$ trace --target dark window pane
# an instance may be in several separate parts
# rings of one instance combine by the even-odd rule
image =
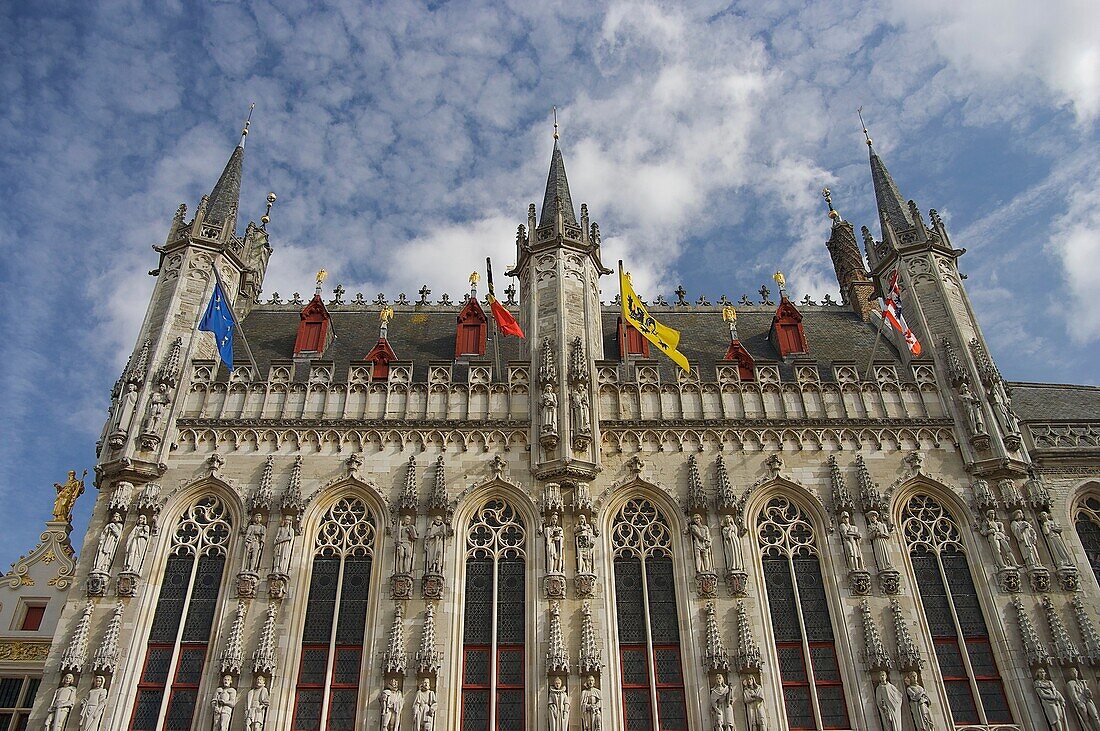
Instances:
[[[966,678],[966,673],[957,642],[949,640],[945,641],[937,641],[935,645],[937,660],[942,675],[945,679],[952,678]]]
[[[134,712],[130,728],[134,731],[155,731],[157,723],[164,691],[159,690],[138,690]]]
[[[327,647],[308,647],[303,649],[300,664],[300,669],[298,685],[323,685],[325,680],[327,661]]]
[[[331,638],[331,630],[334,612],[340,563],[340,558],[324,557],[315,557],[313,561],[302,641],[308,644],[328,643]]]
[[[29,724],[29,713],[25,712],[17,715],[16,721],[12,731],[27,731]]]
[[[650,557],[645,564],[652,639],[655,644],[671,644],[679,642],[679,624],[678,624],[672,559],[668,557]]]
[[[497,610],[497,642],[504,644],[523,644],[526,626],[525,597],[525,563],[520,560],[505,560],[498,563]]]
[[[990,644],[987,640],[967,640],[966,645],[972,669],[977,678],[999,677]]]
[[[360,673],[361,655],[361,650],[357,648],[338,648],[335,652],[335,658],[333,668],[333,684],[357,685]]]
[[[1081,511],[1076,521],[1076,529],[1097,581],[1100,582],[1100,525],[1093,521],[1089,512]],[[1096,501],[1091,499],[1086,503],[1089,507]],[[1100,509],[1098,505],[1094,510]]]
[[[763,559],[763,564],[770,615],[776,642],[800,641],[802,636],[795,604],[794,588],[791,580],[789,563],[785,557],[771,557]]]
[[[167,560],[149,637],[149,642],[175,642],[181,619],[191,572],[194,561],[193,557],[188,555],[182,556],[172,555]]]
[[[362,645],[365,626],[365,619],[369,590],[369,585],[372,562],[370,558],[348,558],[345,562],[342,588],[340,598],[340,607],[336,635],[336,644]]]
[[[195,705],[197,698],[197,691],[193,689],[174,690],[170,697],[164,725],[164,731],[189,731],[194,713]]]
[[[466,565],[464,620],[464,644],[492,644],[492,601],[493,561],[484,559],[469,559]]]
[[[523,652],[521,647],[517,649],[502,649],[498,651],[498,683],[502,685],[523,686]]]
[[[41,682],[41,678],[32,678],[27,681],[25,694],[22,701],[23,707],[29,708],[33,706]]]
[[[201,678],[205,660],[206,648],[182,647],[180,653],[174,683],[184,685],[198,685]]]
[[[807,640],[811,642],[827,641],[832,643],[833,637],[829,609],[821,575],[819,562],[816,556],[797,558],[793,560],[798,593]]]
[[[935,555],[927,553],[919,553],[911,556],[921,601],[933,637],[956,637],[956,631],[948,597],[940,573],[938,561]]]
[[[328,731],[354,731],[355,727],[357,690],[351,689],[338,689],[332,691],[328,720]]]
[[[687,731],[687,727],[685,696],[682,689],[659,689],[658,694],[658,713],[661,731]]]
[[[983,615],[965,555],[961,553],[944,553],[941,557],[951,596],[963,636],[968,637],[984,637],[988,635]]]
[[[835,682],[840,682],[841,678],[834,647],[830,644],[826,646],[813,646],[809,649],[816,681]]]
[[[217,604],[225,558],[220,555],[204,555],[199,560],[181,641],[206,643],[210,637],[212,624]]]
[[[654,648],[656,679],[658,684],[670,684],[683,685],[683,680],[681,670],[681,666],[678,648]]]
[[[652,712],[649,693],[648,689],[624,689],[624,706],[626,721],[626,731],[652,731]]]
[[[965,678],[960,680],[945,681],[945,685],[953,720],[956,724],[967,723],[977,723],[979,719],[969,683]]]
[[[14,708],[18,707],[19,697],[23,682],[22,678],[17,677],[15,678],[4,678],[0,679],[0,708]]]
[[[164,685],[167,681],[172,652],[172,647],[150,647],[147,651],[146,660],[140,683],[147,684]]]
[[[807,683],[807,675],[802,645],[785,645],[776,647],[779,663],[779,671],[783,682]]]
[[[489,714],[488,705],[488,690],[475,690],[463,689],[462,694],[462,731],[488,731],[488,720]]]
[[[621,661],[623,685],[648,685],[649,678],[647,654],[645,647],[621,647]]]
[[[994,723],[1012,723],[1013,719],[1008,704],[1003,685],[999,679],[995,680],[978,681],[979,694],[989,722]]]
[[[617,626],[619,641],[624,644],[640,644],[646,641],[644,617],[644,602],[641,572],[641,563],[638,559],[621,558],[614,561]]]
[[[840,729],[849,728],[849,724],[843,691],[841,685],[817,685],[816,689],[823,725],[827,729],[833,728]]]
[[[497,730],[502,731],[520,731],[523,727],[523,691],[519,689],[513,690],[502,690],[497,692]]]
[[[5,713],[0,713],[0,731],[8,731],[11,721],[13,714],[9,712]]]
[[[295,710],[293,726],[294,731],[318,731],[320,727],[320,720],[322,696],[322,690],[298,690],[295,702]]]
[[[783,690],[784,701],[789,729],[812,729],[816,727],[811,704],[809,687],[805,685],[791,686],[784,685]]]
[[[489,686],[490,649],[466,649],[464,653],[463,676],[463,684],[469,686]]]

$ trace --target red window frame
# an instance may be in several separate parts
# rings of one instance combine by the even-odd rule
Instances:
[[[293,707],[292,731],[319,731],[319,721],[317,726],[299,726],[298,703],[302,691],[317,693],[320,699],[322,713],[325,706],[324,686],[327,675],[329,644],[312,644],[302,645],[299,660]],[[318,651],[323,653],[325,667],[321,674],[319,683],[302,682],[303,672],[303,667],[307,659],[307,653]]]
[[[520,718],[524,719],[525,707],[524,697],[525,685],[525,673],[524,644],[512,644],[502,645],[498,644],[496,655],[496,707],[500,709],[502,693],[508,691],[518,691]],[[519,655],[519,664],[520,674],[518,683],[507,684],[503,682],[500,672],[502,665],[501,658],[507,653],[515,653]],[[505,728],[501,726],[500,714],[498,713],[496,718],[497,724],[496,731],[518,731],[514,728]],[[521,723],[520,729],[525,725]]]
[[[484,653],[487,664],[491,659],[492,649],[490,645],[478,644],[463,645],[463,656],[461,689],[462,697],[460,706],[460,719],[458,728],[463,730],[466,707],[467,691],[482,693],[485,698],[485,707],[490,708],[489,695],[492,689],[492,683],[491,668],[486,672],[484,685],[471,682],[466,671],[467,664],[466,659],[469,654]]]
[[[195,713],[199,705],[198,689],[206,668],[205,662],[208,648],[207,643],[181,643],[176,659],[175,666],[172,670],[172,682],[168,690],[169,698],[165,714],[165,731],[176,731],[166,724],[172,716],[173,706],[177,701],[182,691],[194,691],[195,701],[187,721],[187,727],[179,731],[187,731],[193,722]],[[198,670],[194,673],[194,682],[179,679],[184,665],[183,661],[186,655],[199,655]]]
[[[623,691],[622,696],[622,716],[624,723],[624,731],[653,731],[653,711],[649,695],[651,679],[655,676],[656,671],[654,658],[648,657],[648,650],[645,644],[633,643],[635,644],[621,644],[619,649],[620,673],[620,683]],[[628,691],[640,691],[646,692],[646,705],[649,706],[650,716],[649,724],[644,726],[630,725],[627,707],[627,697]],[[626,659],[627,653],[640,653],[644,661],[642,667],[646,668],[646,676],[643,682],[627,682],[625,673],[627,665]]]
[[[658,697],[658,716],[661,722],[661,731],[687,731],[686,704],[686,695],[683,677],[683,665],[679,644],[654,644],[653,649],[653,655],[650,668],[652,681]],[[678,691],[681,702],[685,709],[684,726],[680,727],[674,727],[666,725],[666,718],[660,717],[661,691]],[[674,651],[676,658],[676,665],[679,671],[679,682],[667,682],[662,680],[658,671],[657,662],[657,655],[658,651]]]
[[[25,612],[20,627],[20,631],[37,631],[40,629],[44,616],[46,605],[42,604],[36,605],[26,605]]]

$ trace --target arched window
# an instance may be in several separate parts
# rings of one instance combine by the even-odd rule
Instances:
[[[907,545],[922,606],[935,648],[937,663],[947,692],[953,720],[957,724],[1013,723],[1002,680],[993,654],[989,635],[963,547],[958,525],[942,504],[929,495],[919,494],[909,499],[902,514],[902,532]]]
[[[198,698],[198,689],[206,663],[214,618],[218,602],[229,540],[232,529],[227,508],[217,497],[207,496],[194,503],[179,519],[163,575],[138,685],[130,726],[131,731],[189,731]]]
[[[778,496],[768,502],[757,519],[757,538],[761,552],[768,604],[778,660],[788,729],[837,729],[850,727],[845,696],[835,643],[829,606],[823,582],[815,531],[800,508],[786,497]]]
[[[363,501],[354,497],[346,497],[337,501],[322,518],[314,548],[311,575],[303,629],[292,728],[296,731],[351,731],[356,728],[356,713],[363,656],[363,643],[376,531],[374,519]]]
[[[1100,582],[1100,500],[1095,497],[1089,497],[1083,503],[1079,504],[1075,514],[1075,527],[1091,567],[1099,584]]]
[[[512,507],[497,498],[487,502],[471,519],[467,529],[465,545],[466,576],[465,581],[462,668],[462,731],[520,731],[524,729],[525,662],[524,653],[526,620],[525,599],[526,530]]]
[[[614,563],[616,621],[618,634],[625,731],[677,730],[687,728],[685,696],[680,650],[680,640],[672,556],[672,533],[666,519],[648,499],[634,498],[625,503],[614,518],[611,539]]]

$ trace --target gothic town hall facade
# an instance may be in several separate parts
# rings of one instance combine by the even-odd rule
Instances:
[[[691,372],[678,369],[622,319],[613,277],[586,205],[575,208],[556,140],[544,197],[517,227],[514,289],[501,297],[527,337],[499,337],[476,277],[465,297],[335,295],[260,299],[272,246],[267,227],[237,219],[245,148],[237,146],[214,188],[191,213],[181,204],[167,231],[151,300],[101,437],[92,523],[73,560],[62,504],[47,532],[65,578],[31,587],[20,581],[43,551],[21,560],[3,582],[5,607],[21,592],[45,597],[54,637],[38,661],[21,666],[38,689],[20,727],[56,731],[310,731],[577,731],[842,729],[896,731],[1100,729],[1095,697],[1100,690],[1100,388],[1006,382],[991,355],[956,266],[963,251],[936,214],[905,200],[877,152],[868,147],[881,233],[858,232],[829,205],[828,246],[841,295],[818,303],[761,288],[761,300],[688,302],[683,293],[648,303],[652,316],[680,332]],[[232,373],[217,361],[214,338],[194,327],[211,297],[216,267],[256,359],[250,365],[238,333]],[[887,331],[876,345],[879,316],[870,303],[897,269],[908,322],[924,346],[918,357]]]

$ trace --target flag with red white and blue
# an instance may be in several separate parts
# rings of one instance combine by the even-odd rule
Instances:
[[[908,348],[914,356],[919,356],[922,350],[920,342],[906,323],[902,311],[900,288],[898,284],[899,272],[896,267],[890,278],[889,289],[885,299],[882,303],[882,316],[897,331],[902,335]]]

